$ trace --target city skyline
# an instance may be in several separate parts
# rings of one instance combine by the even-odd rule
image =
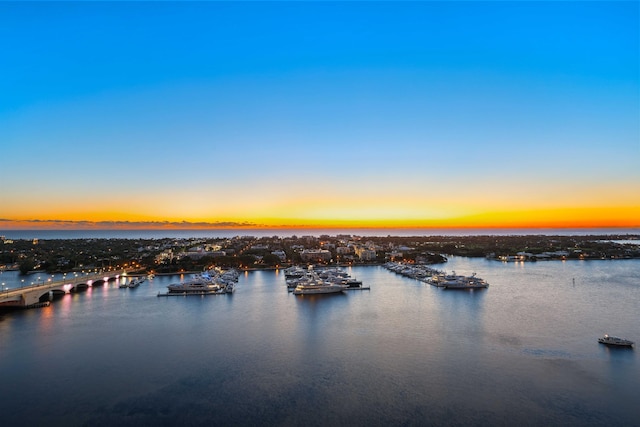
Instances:
[[[3,162],[0,172],[0,229],[20,228],[233,227],[640,227],[640,12],[638,2],[195,2],[115,2],[9,3],[0,3],[0,94],[0,135]]]

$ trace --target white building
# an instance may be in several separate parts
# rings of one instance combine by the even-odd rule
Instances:
[[[377,259],[377,254],[375,250],[367,249],[360,249],[356,251],[356,253],[360,259],[360,260],[365,261],[372,261]]]
[[[331,260],[332,256],[330,251],[323,249],[304,249],[300,254],[302,260],[306,262],[319,261],[327,261]]]

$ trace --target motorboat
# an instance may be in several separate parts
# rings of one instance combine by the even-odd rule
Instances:
[[[602,337],[598,338],[598,342],[604,344],[613,346],[630,347],[634,346],[634,342],[627,339],[622,338],[606,334]]]
[[[129,282],[127,286],[127,287],[132,288],[136,288],[145,280],[143,279],[135,278]]]

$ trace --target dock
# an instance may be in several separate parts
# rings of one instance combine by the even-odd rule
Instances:
[[[158,293],[157,296],[159,297],[180,296],[190,296],[194,295],[196,296],[217,295],[221,295],[229,293],[230,292],[215,292],[217,291],[209,292],[204,291],[202,292],[176,292]]]

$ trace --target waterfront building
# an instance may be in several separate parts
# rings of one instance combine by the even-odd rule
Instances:
[[[319,262],[331,260],[332,256],[331,252],[327,250],[323,249],[304,249],[300,254],[302,261],[306,262],[310,262],[319,261]]]
[[[371,261],[376,260],[377,256],[377,254],[375,250],[363,248],[359,248],[355,251],[361,261]]]
[[[341,246],[336,248],[336,253],[339,255],[353,254],[355,252],[354,251],[353,247],[347,246]]]

